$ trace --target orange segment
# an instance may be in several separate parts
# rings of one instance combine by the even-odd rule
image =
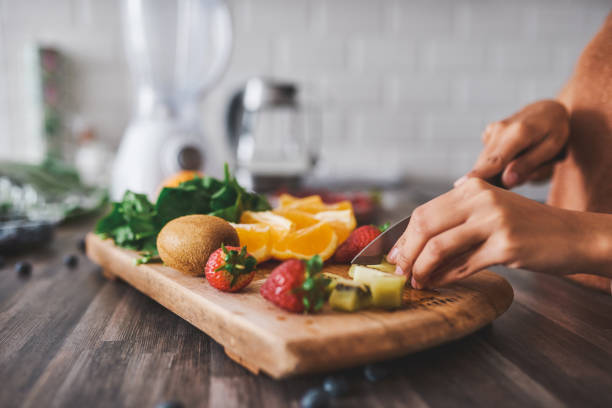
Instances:
[[[319,223],[297,231],[289,233],[282,243],[278,243],[272,247],[272,254],[275,258],[283,260],[293,258],[304,259],[308,259],[317,254],[319,254],[323,260],[327,260],[333,255],[338,243],[338,238],[336,233],[332,227],[326,222],[319,222]]]
[[[243,211],[240,222],[243,224],[255,224],[259,223],[267,225],[271,228],[271,234],[272,242],[274,243],[282,241],[287,235],[291,231],[295,230],[295,226],[292,221],[280,215],[276,214],[271,211],[254,212],[252,211]]]
[[[356,226],[356,221],[352,209],[346,209],[344,210],[336,210],[324,211],[314,214],[314,218],[329,223],[335,231],[338,237],[338,245],[345,241]]]
[[[271,229],[268,225],[262,224],[231,224],[237,232],[239,237],[240,246],[247,246],[247,252],[254,256],[258,263],[270,259],[271,255]]]
[[[315,213],[326,209],[325,205],[322,200],[320,196],[316,195],[306,197],[302,198],[297,198],[287,194],[282,194],[279,198],[280,208],[287,209],[298,210],[310,213]]]
[[[309,227],[319,222],[319,220],[312,214],[302,211],[298,210],[286,209],[281,208],[273,210],[273,212],[282,216],[290,220],[294,223],[295,227],[297,230]]]

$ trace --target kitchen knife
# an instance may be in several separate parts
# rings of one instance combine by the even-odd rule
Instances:
[[[351,264],[372,265],[381,263],[383,255],[388,253],[406,229],[410,220],[410,215],[390,227],[371,242],[356,256],[352,259]]]

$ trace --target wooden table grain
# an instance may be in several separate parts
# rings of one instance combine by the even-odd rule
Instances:
[[[277,381],[262,375],[255,376],[229,359],[219,345],[197,329],[122,282],[106,280],[95,265],[81,255],[79,266],[73,270],[62,265],[62,255],[77,252],[76,243],[92,225],[90,220],[60,228],[53,243],[46,249],[7,258],[7,264],[0,272],[0,407],[153,407],[159,402],[176,399],[186,407],[297,407],[304,391],[321,384],[325,375],[307,376]],[[352,388],[350,396],[333,401],[334,407],[515,407],[612,406],[612,297],[585,289],[558,278],[521,271],[497,269],[515,288],[515,301],[508,311],[492,324],[464,339],[387,363],[393,371],[389,377],[374,383],[367,381],[359,368],[337,373],[349,377]],[[28,259],[35,265],[30,277],[19,277],[13,268],[15,261]]]

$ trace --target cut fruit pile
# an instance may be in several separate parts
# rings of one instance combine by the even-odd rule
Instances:
[[[394,309],[401,306],[403,290],[407,280],[406,276],[399,276],[388,272],[391,268],[384,264],[366,266],[354,265],[349,269],[349,274],[353,279],[347,279],[335,274],[326,273],[322,274],[332,282],[328,286],[330,306],[337,310],[352,312],[369,307],[376,307],[386,309]]]
[[[319,255],[324,260],[329,259],[338,247],[356,227],[356,222],[351,203],[347,201],[331,204],[324,204],[320,196],[311,196],[303,198],[297,198],[284,193],[279,199],[279,206],[271,211],[244,211],[240,220],[240,224],[232,224],[238,234],[241,246],[246,245],[248,252],[260,262],[273,258],[283,260],[294,258],[301,259],[308,259],[315,255]]]

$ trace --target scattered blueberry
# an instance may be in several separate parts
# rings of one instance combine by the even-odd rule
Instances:
[[[5,261],[4,257],[0,256],[0,269],[4,268],[5,264],[6,264]]]
[[[329,406],[330,399],[328,394],[324,390],[320,388],[312,388],[305,393],[301,399],[300,404],[300,408],[324,408]]]
[[[181,401],[174,400],[170,400],[168,401],[162,402],[158,404],[157,404],[155,408],[184,408],[184,406]]]
[[[15,264],[15,271],[21,276],[29,276],[32,270],[32,266],[29,262],[25,261],[20,261]]]
[[[64,265],[68,267],[69,268],[73,268],[77,266],[79,261],[79,260],[77,256],[73,254],[69,254],[69,255],[64,256],[63,261]]]
[[[325,379],[323,385],[323,389],[329,394],[334,397],[341,397],[349,393],[349,383],[345,377],[338,377],[330,376]]]
[[[375,382],[383,379],[390,375],[391,372],[390,367],[385,364],[369,364],[364,367],[364,376],[368,381]]]
[[[78,249],[81,253],[85,253],[86,249],[86,243],[85,238],[81,238],[77,243],[77,247]]]

